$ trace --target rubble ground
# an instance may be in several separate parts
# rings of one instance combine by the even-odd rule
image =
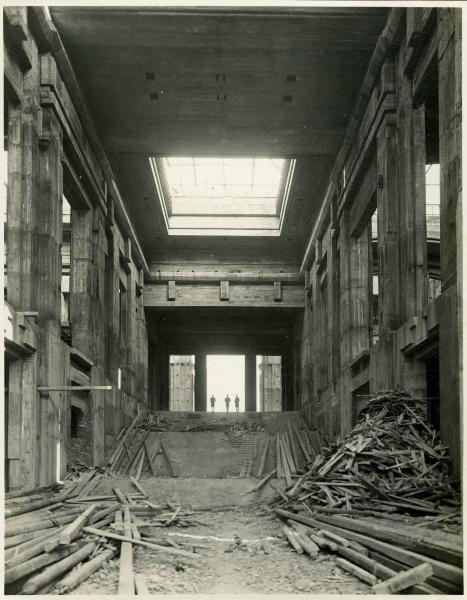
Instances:
[[[314,560],[304,554],[298,555],[283,537],[280,530],[284,524],[265,508],[249,507],[224,511],[199,512],[196,517],[197,524],[182,528],[176,526],[160,529],[161,534],[172,533],[171,538],[186,549],[191,549],[190,541],[201,546],[196,549],[202,558],[197,564],[179,563],[177,557],[173,557],[141,547],[134,548],[133,556],[135,573],[145,573],[150,593],[240,593],[266,593],[361,594],[370,593],[369,586],[337,567],[334,555],[323,552]],[[118,594],[119,561],[117,557],[70,593],[75,594]]]

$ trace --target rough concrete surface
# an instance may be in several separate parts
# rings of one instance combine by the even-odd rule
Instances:
[[[165,556],[161,553],[141,548],[134,549],[134,571],[146,575],[149,590],[153,594],[188,594],[192,593],[211,594],[307,594],[367,594],[372,592],[369,587],[335,565],[335,556],[322,552],[315,561],[304,555],[297,555],[282,537],[281,532],[282,523],[263,508],[243,508],[229,511],[199,513],[196,518],[199,524],[187,528],[171,527],[160,529],[160,535],[172,534],[171,538],[190,550],[190,541],[207,546],[196,549],[202,558],[196,565],[180,564],[176,557]],[[72,594],[116,594],[118,590],[119,559],[116,558],[73,591]],[[241,539],[235,544],[235,536]],[[198,538],[188,536],[203,536]]]
[[[179,503],[186,507],[190,506],[219,507],[246,505],[259,500],[267,500],[278,494],[275,488],[279,485],[277,479],[272,479],[258,491],[253,493],[246,493],[259,483],[257,478],[233,478],[229,479],[209,478],[202,479],[192,478],[149,478],[141,478],[140,483],[148,495],[150,501],[157,504],[164,503],[167,499],[175,503]],[[122,492],[138,493],[127,476],[104,480],[97,489],[95,493],[112,493],[112,488],[118,487]]]

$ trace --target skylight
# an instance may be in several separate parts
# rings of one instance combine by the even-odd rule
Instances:
[[[169,235],[279,235],[288,197],[295,161],[290,159],[253,157],[173,157],[149,158],[156,187],[161,204]]]
[[[162,159],[162,163],[173,215],[194,214],[272,215],[276,214],[278,198],[284,171],[285,159],[253,158],[237,158],[221,157],[217,158],[197,157],[167,157]]]

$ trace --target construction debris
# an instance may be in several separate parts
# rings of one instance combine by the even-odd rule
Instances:
[[[382,392],[370,400],[359,422],[345,438],[325,448],[307,463],[306,470],[294,483],[292,478],[297,469],[292,458],[289,439],[278,436],[278,474],[286,478],[288,502],[281,502],[284,506],[299,501],[313,510],[320,508],[323,512],[347,514],[409,513],[416,515],[442,516],[454,520],[453,508],[459,505],[458,481],[449,475],[449,458],[446,447],[440,441],[438,433],[426,423],[424,403],[411,398],[405,391]]]
[[[65,493],[62,488],[58,494],[51,493],[46,497],[40,497],[28,503],[30,496],[19,496],[9,501],[5,525],[5,581],[7,593],[22,594],[44,593],[55,585],[56,592],[60,594],[69,592],[106,563],[120,551],[121,574],[120,593],[134,594],[135,586],[141,590],[145,589],[143,579],[136,580],[133,575],[132,549],[135,544],[175,557],[179,561],[187,560],[196,561],[202,558],[197,554],[183,549],[167,537],[160,538],[161,545],[150,540],[148,534],[154,528],[188,526],[193,512],[172,504],[156,505],[149,502],[141,504],[136,500],[148,497],[142,488],[132,477],[131,481],[138,490],[137,498],[114,488],[115,495],[80,496],[96,486],[91,484],[94,478],[97,486],[102,480],[104,474],[94,471],[85,473],[75,485],[71,484]]]
[[[460,526],[459,494],[458,481],[450,476],[447,449],[440,441],[437,432],[426,423],[425,403],[400,390],[383,392],[370,399],[358,423],[345,438],[327,446],[313,458],[306,444],[299,443],[305,465],[303,470],[298,469],[291,445],[294,436],[276,436],[278,474],[286,479],[286,490],[278,490],[281,499],[274,501],[276,515],[287,520],[288,527],[283,530],[286,538],[295,550],[298,542],[304,550],[311,541],[321,550],[328,550],[340,555],[337,565],[374,587],[374,593],[395,593],[401,590],[410,593],[462,593],[462,544],[458,537],[452,536],[446,524]],[[442,538],[435,540],[426,537],[419,528],[425,525],[444,529]],[[413,526],[408,530],[400,526],[400,521],[410,519]]]

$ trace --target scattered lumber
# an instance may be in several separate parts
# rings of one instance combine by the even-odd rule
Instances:
[[[290,501],[279,504],[286,508],[297,501],[302,502],[315,512],[319,509],[336,512],[370,511],[392,513],[408,513],[417,516],[428,515],[441,518],[431,523],[441,527],[450,516],[459,512],[460,498],[458,482],[449,475],[449,459],[447,447],[441,443],[438,432],[426,423],[426,414],[424,402],[413,398],[402,390],[379,393],[369,399],[367,407],[362,411],[360,420],[348,435],[325,447],[321,447],[320,453],[315,455],[316,432],[306,430],[299,432],[295,424],[290,426],[288,434],[277,440],[278,472],[281,477],[280,461],[283,466],[288,488],[290,483],[290,476],[296,469],[292,437],[292,430],[305,459],[304,475],[287,494]]]
[[[276,468],[261,479],[258,483],[254,485],[251,489],[244,492],[243,491],[241,495],[245,495],[251,493],[253,493],[257,491],[265,485],[277,472],[277,468]]]
[[[301,545],[296,539],[296,534],[293,530],[288,528],[284,526],[282,529],[282,531],[289,542],[290,544],[298,554],[303,554],[303,549]]]
[[[59,544],[64,545],[70,544],[72,540],[76,538],[82,528],[87,522],[90,516],[94,513],[97,508],[97,504],[93,504],[90,506],[72,522],[65,527],[62,531],[59,536]]]
[[[342,558],[336,558],[336,564],[343,569],[352,574],[369,585],[376,586],[378,580],[376,576],[346,560]]]
[[[146,542],[142,540],[136,540],[130,537],[120,535],[86,526],[82,531],[101,537],[105,537],[112,540],[132,542],[134,544],[143,546],[148,548],[165,552],[176,555],[183,558],[187,558],[196,561],[202,559],[199,555],[181,550],[177,550],[174,548],[169,548]]]
[[[68,592],[76,587],[109,560],[117,553],[115,548],[109,548],[100,553],[88,561],[82,564],[72,571],[62,580],[57,585],[57,594],[63,594]]]
[[[5,510],[4,513],[5,518],[14,517],[12,516],[21,515],[52,505],[59,503],[65,500],[67,496],[66,494],[60,494],[59,496],[55,496],[33,502],[27,502],[26,500],[19,506],[12,507]]]
[[[59,560],[78,550],[79,546],[76,542],[66,547],[59,548],[49,553],[41,553],[40,555],[25,561],[20,564],[5,570],[4,579],[5,584],[11,583],[35,571]]]
[[[376,594],[394,594],[411,587],[416,584],[422,583],[434,573],[430,564],[424,563],[406,571],[397,574],[387,580],[373,586],[373,592]]]
[[[22,593],[27,594],[35,594],[39,589],[52,582],[60,576],[68,571],[77,564],[84,560],[94,551],[97,546],[97,542],[89,542],[78,550],[60,561],[50,566],[37,575],[34,576],[25,583],[22,589]]]
[[[145,498],[149,497],[148,496],[148,495],[139,482],[135,478],[130,476],[130,479],[133,484],[136,488],[143,496]]]
[[[369,549],[378,551],[389,557],[397,556],[399,560],[412,561],[416,561],[416,565],[426,562],[432,566],[435,574],[442,574],[444,580],[455,582],[461,589],[463,580],[462,569],[415,553],[396,546],[356,532],[336,527],[332,525],[326,525],[327,530],[351,541],[355,541]],[[337,545],[337,551],[341,556],[371,572],[381,579],[386,579],[396,574],[396,571],[383,565],[356,551],[347,546]],[[276,513],[281,517],[293,520],[320,531],[323,523],[315,518],[289,512],[282,509],[275,509]],[[440,593],[440,590],[424,583],[418,585],[413,589],[419,593]]]
[[[264,446],[260,461],[260,464],[257,473],[257,478],[259,478],[262,476],[265,466],[269,447],[270,441],[270,437],[266,437],[266,442]]]
[[[119,576],[118,595],[134,595],[135,591],[133,568],[133,549],[131,541],[122,541],[120,553],[120,567]],[[130,510],[128,506],[124,507],[123,526],[123,535],[131,540],[132,536],[132,527]]]
[[[131,424],[128,428],[123,436],[120,440],[119,443],[109,458],[107,465],[109,468],[113,470],[118,459],[120,455],[124,450],[125,446],[125,443],[133,429],[136,425],[139,420],[140,416],[140,411],[138,406],[138,413]]]

